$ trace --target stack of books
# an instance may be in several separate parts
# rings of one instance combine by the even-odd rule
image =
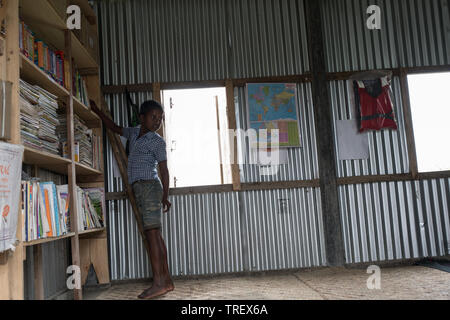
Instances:
[[[93,163],[93,168],[97,170],[101,170],[102,166],[102,156],[101,156],[103,152],[102,147],[102,137],[98,135],[94,134],[92,136],[92,143]]]
[[[92,167],[93,163],[92,148],[92,130],[88,129],[84,121],[75,115],[74,118],[74,130],[75,140],[79,146],[79,162],[88,166]]]
[[[57,186],[52,182],[40,182],[37,180],[31,180],[29,181],[22,181],[22,207],[23,223],[22,228],[23,238],[26,242],[35,240],[61,236],[66,234],[70,231],[69,198],[67,187]]]
[[[39,115],[40,121],[39,132],[38,137],[42,140],[42,144],[43,150],[53,154],[60,154],[59,149],[60,151],[58,137],[56,133],[56,129],[59,124],[58,115],[57,113],[58,107],[57,97],[49,93],[43,89],[37,86],[34,86],[39,94]]]
[[[20,88],[21,129],[22,144],[40,150],[59,155],[59,144],[58,137],[56,133],[56,128],[59,124],[57,113],[58,107],[57,97],[51,94],[38,86],[33,86],[20,79],[19,90]]]
[[[39,138],[38,139],[39,123],[38,110],[35,106],[38,102],[38,97],[35,93],[32,87],[25,83],[24,84],[21,80],[20,85],[20,120],[21,136],[22,144],[25,146],[40,150],[42,149],[42,144]]]
[[[79,231],[101,228],[105,227],[104,226],[104,219],[105,205],[104,188],[97,188],[83,189],[77,186],[77,193],[78,227]]]

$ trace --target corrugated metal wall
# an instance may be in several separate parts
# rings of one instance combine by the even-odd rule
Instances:
[[[230,58],[230,74],[232,78],[260,77],[282,75],[302,74],[309,70],[309,62],[307,42],[305,10],[303,0],[281,0],[277,1],[267,0],[230,0],[221,2],[226,2],[228,9],[231,53]]]
[[[325,0],[322,14],[324,23],[324,33],[328,71],[333,72],[392,68],[425,66],[450,64],[450,24],[449,1],[443,0]],[[369,5],[378,5],[381,9],[381,30],[369,30],[366,26],[366,21],[369,16],[366,12]]]
[[[248,191],[240,194],[242,205],[242,214],[245,218],[242,226],[245,232],[244,238],[246,238],[249,271],[258,271],[302,268],[326,265],[320,194],[320,188],[303,188],[301,189],[273,190]]]
[[[303,0],[208,0],[148,0],[100,1],[103,54],[103,76],[105,84],[128,84],[150,82],[173,82],[301,74],[309,70],[309,64]],[[319,187],[299,189],[181,196],[171,197],[174,211],[164,219],[164,234],[169,250],[170,270],[175,275],[186,275],[293,268],[326,265]],[[323,12],[327,64],[329,72],[450,64],[450,25],[449,0],[325,0]],[[415,182],[398,182],[340,186],[339,194],[347,263],[433,256],[449,253],[449,179]],[[369,134],[370,161],[337,161],[338,177],[402,173],[409,172],[399,79],[394,77],[392,87],[400,130]],[[151,271],[135,225],[130,206],[124,201],[109,202],[109,223],[111,274],[113,280],[148,277]],[[275,178],[261,177],[254,165],[241,165],[242,182],[307,180],[318,178],[316,141],[310,84],[298,84],[302,148],[289,150],[289,161]],[[352,112],[346,81],[333,81],[329,83],[334,120],[350,119]],[[378,4],[382,10],[382,30],[370,31],[366,28],[366,8],[371,4]],[[244,88],[235,88],[238,128],[246,128],[246,101]],[[112,95],[108,101],[118,122],[126,125],[126,116],[124,95]],[[108,145],[108,192],[121,191],[121,178],[113,178],[112,153]],[[143,93],[139,99],[150,98],[151,93]]]
[[[235,0],[231,1],[217,0],[135,0],[129,1],[111,0],[99,2],[102,19],[103,49],[103,77],[105,85],[157,82],[174,82],[204,80],[221,80],[227,78],[255,77],[275,75],[300,74],[309,69],[303,0],[283,0],[279,1],[265,0]]]
[[[439,256],[450,254],[450,227],[449,222],[450,204],[449,179],[414,182],[399,182],[379,183],[344,186],[339,187],[339,193],[347,263],[353,263]]]

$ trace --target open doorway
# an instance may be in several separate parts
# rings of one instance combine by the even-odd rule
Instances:
[[[228,136],[228,125],[226,107],[226,91],[224,87],[197,89],[163,90],[163,100],[165,107],[165,126],[169,168],[171,177],[170,188],[201,186],[227,184],[231,183],[231,169],[229,165],[230,147]]]
[[[448,148],[448,139],[450,136],[450,127],[449,123],[450,115],[450,73],[429,73],[427,74],[408,75],[408,82],[414,133],[418,165],[419,172],[433,172],[450,170],[450,148]]]

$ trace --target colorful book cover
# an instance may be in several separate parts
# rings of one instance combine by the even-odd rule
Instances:
[[[45,215],[49,224],[50,231],[47,234],[48,237],[52,237],[53,235],[53,229],[51,215],[51,209],[50,202],[49,193],[47,189],[43,188],[44,199],[45,207]]]
[[[38,67],[42,70],[44,70],[45,66],[44,65],[44,45],[43,41],[39,40],[38,39],[35,43],[35,62]]]
[[[57,199],[56,187],[54,183],[51,183],[52,194],[53,198],[52,203],[53,211],[55,219],[56,231],[56,235],[59,236],[62,234],[60,224],[60,220],[59,207]]]

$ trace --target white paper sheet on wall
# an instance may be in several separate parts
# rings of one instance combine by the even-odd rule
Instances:
[[[338,140],[338,154],[339,160],[354,160],[369,159],[369,148],[368,137],[367,133],[359,133],[356,120],[338,120],[336,124]]]

